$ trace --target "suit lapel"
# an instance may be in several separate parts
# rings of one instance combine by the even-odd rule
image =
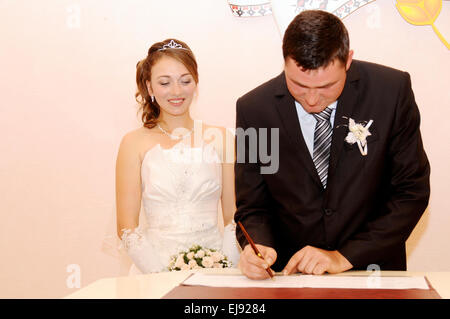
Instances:
[[[323,187],[319,177],[306,144],[304,140],[299,121],[294,99],[289,92],[286,84],[284,72],[278,77],[278,81],[279,81],[275,95],[277,99],[276,107],[280,116],[283,127],[287,133],[290,141],[296,151],[296,154],[307,171],[318,185],[318,186]]]
[[[359,95],[358,87],[359,73],[357,67],[357,63],[355,60],[347,73],[347,79],[343,91],[338,99],[337,108],[334,123],[333,133],[331,149],[330,162],[328,172],[328,181],[333,178],[340,155],[345,142],[345,138],[348,132],[348,118],[352,116],[358,101],[358,93]]]

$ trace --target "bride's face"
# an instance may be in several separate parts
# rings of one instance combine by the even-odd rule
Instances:
[[[173,116],[178,116],[187,114],[197,86],[193,77],[184,65],[184,64],[173,58],[166,56],[158,60],[153,66],[151,72],[151,79],[147,83],[147,87],[150,94],[154,96],[162,112],[167,113]]]

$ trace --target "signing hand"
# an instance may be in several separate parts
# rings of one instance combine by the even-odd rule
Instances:
[[[277,253],[273,248],[257,244],[255,245],[259,251],[264,258],[262,259],[256,255],[254,251],[250,245],[246,245],[241,254],[239,264],[239,268],[244,275],[251,279],[257,280],[270,278],[268,273],[267,273],[266,269],[272,266],[275,261],[277,257]]]
[[[331,273],[339,273],[350,269],[354,266],[341,254],[337,250],[333,251],[329,251],[310,246],[306,246],[293,255],[283,271],[283,274],[288,275],[296,272],[300,272],[308,274],[320,275],[326,272]]]

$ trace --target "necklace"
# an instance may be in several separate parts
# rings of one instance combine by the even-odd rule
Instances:
[[[168,136],[173,140],[178,140],[183,139],[191,135],[194,129],[192,128],[188,133],[179,136],[175,135],[169,133],[165,130],[157,123],[157,127],[161,130],[161,132]]]

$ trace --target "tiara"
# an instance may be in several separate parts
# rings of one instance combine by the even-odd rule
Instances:
[[[182,49],[187,50],[187,48],[184,48],[181,44],[177,43],[173,40],[172,40],[167,44],[163,45],[163,47],[157,50],[160,51],[168,49]]]

